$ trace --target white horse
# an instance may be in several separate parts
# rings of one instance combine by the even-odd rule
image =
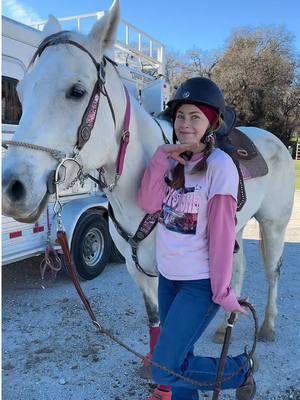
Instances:
[[[20,141],[50,149],[57,149],[68,155],[72,155],[77,139],[77,131],[92,94],[97,78],[97,71],[91,55],[100,63],[104,55],[113,45],[119,18],[119,3],[115,0],[111,8],[94,26],[88,35],[71,32],[63,34],[64,38],[80,44],[82,48],[68,42],[49,45],[43,50],[18,87],[18,92],[24,112],[13,141]],[[234,275],[232,284],[237,295],[241,293],[244,271],[242,232],[247,223],[253,216],[259,222],[263,245],[263,258],[269,285],[269,290],[264,321],[260,330],[261,340],[274,340],[275,329],[277,286],[285,233],[292,209],[294,186],[294,171],[292,159],[283,144],[271,133],[254,127],[238,128],[246,133],[254,142],[266,161],[269,171],[265,176],[245,181],[247,203],[237,215],[237,239],[240,249],[234,260]],[[152,117],[130,96],[130,140],[126,152],[122,174],[113,191],[106,190],[107,196],[118,222],[128,233],[133,235],[145,214],[137,205],[136,199],[143,172],[155,150],[163,143],[161,131]],[[36,221],[44,209],[48,199],[47,182],[49,175],[57,167],[57,162],[49,153],[35,148],[12,145],[8,149],[3,168],[3,213],[20,221],[29,222]],[[114,181],[116,164],[126,111],[126,97],[123,84],[113,64],[106,61],[105,70],[105,88],[111,100],[111,107],[107,97],[101,95],[97,116],[90,138],[79,152],[84,171],[88,172],[102,166],[105,171],[105,178],[109,183]],[[130,246],[119,234],[110,220],[110,233],[117,247],[126,259],[127,270],[140,287],[143,294],[150,326],[159,326],[157,296],[157,278],[149,277],[137,270],[132,258]],[[155,248],[154,233],[151,233],[140,245],[138,250],[139,262],[147,273],[156,274]],[[44,37],[57,33],[61,30],[58,20],[51,16],[43,32]],[[171,138],[171,125],[166,121],[160,121],[167,136]],[[223,334],[223,326],[218,333]],[[115,116],[114,124],[112,108]]]

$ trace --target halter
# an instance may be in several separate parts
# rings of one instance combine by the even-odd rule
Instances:
[[[78,179],[82,185],[88,175],[83,175],[83,165],[79,153],[89,139],[95,123],[100,101],[101,94],[106,97],[109,105],[115,128],[116,128],[116,121],[112,103],[105,86],[105,68],[107,61],[116,66],[115,62],[105,56],[99,64],[92,54],[84,47],[75,41],[64,38],[61,38],[62,33],[66,33],[66,30],[58,33],[48,36],[41,44],[38,50],[39,57],[47,47],[60,44],[69,44],[78,48],[88,54],[96,68],[97,72],[97,80],[88,104],[82,118],[81,123],[77,131],[77,141],[74,147],[72,155],[68,156],[63,152],[55,149],[20,141],[6,140],[2,142],[2,146],[7,149],[9,145],[17,146],[45,152],[58,161],[57,169],[50,173],[48,180],[48,193],[53,194],[59,182],[53,178],[58,175],[57,170],[63,165],[65,161],[74,161],[79,167],[79,171],[75,179],[70,183],[68,187],[73,186]],[[103,166],[99,167],[101,187],[110,191],[113,191],[122,173],[126,151],[130,136],[129,128],[130,122],[130,100],[127,88],[124,86],[126,101],[126,107],[122,135],[119,148],[116,165],[115,176],[112,184],[108,184],[104,176],[105,170]]]

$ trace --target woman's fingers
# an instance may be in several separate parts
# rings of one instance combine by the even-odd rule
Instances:
[[[186,161],[184,160],[185,159],[176,154],[172,154],[171,152],[170,157],[173,159],[177,161],[181,164],[184,165],[186,164]]]
[[[186,160],[181,156],[181,154],[189,151],[191,152],[200,150],[199,149],[199,144],[197,143],[194,143],[190,144],[167,144],[160,146],[161,150],[166,154],[168,158],[171,158],[177,161],[181,164],[184,165],[186,164]]]
[[[170,153],[174,154],[178,154],[177,155],[186,151],[191,150],[194,148],[195,148],[195,144],[165,144],[167,145],[162,145],[161,148],[166,154],[170,154]]]

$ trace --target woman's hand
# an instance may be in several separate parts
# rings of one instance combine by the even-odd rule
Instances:
[[[185,165],[186,161],[180,154],[190,151],[192,152],[198,149],[199,145],[199,144],[194,143],[196,144],[166,144],[159,147],[159,149],[165,153],[167,157],[175,160],[179,162],[180,164]]]
[[[240,305],[240,310],[237,311],[238,313],[243,314],[249,316],[249,311],[248,307],[245,306],[240,303],[247,302],[249,301],[249,297],[244,298],[238,297],[237,299]]]

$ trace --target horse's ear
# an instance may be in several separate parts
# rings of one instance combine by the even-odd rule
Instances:
[[[117,29],[120,17],[120,13],[119,0],[115,0],[110,8],[96,23],[89,34],[89,38],[95,42],[99,45],[100,44],[103,49],[111,48],[115,42]]]
[[[61,26],[59,22],[53,15],[49,15],[49,16],[48,20],[43,29],[42,34],[43,39],[46,38],[46,37],[61,31]]]

